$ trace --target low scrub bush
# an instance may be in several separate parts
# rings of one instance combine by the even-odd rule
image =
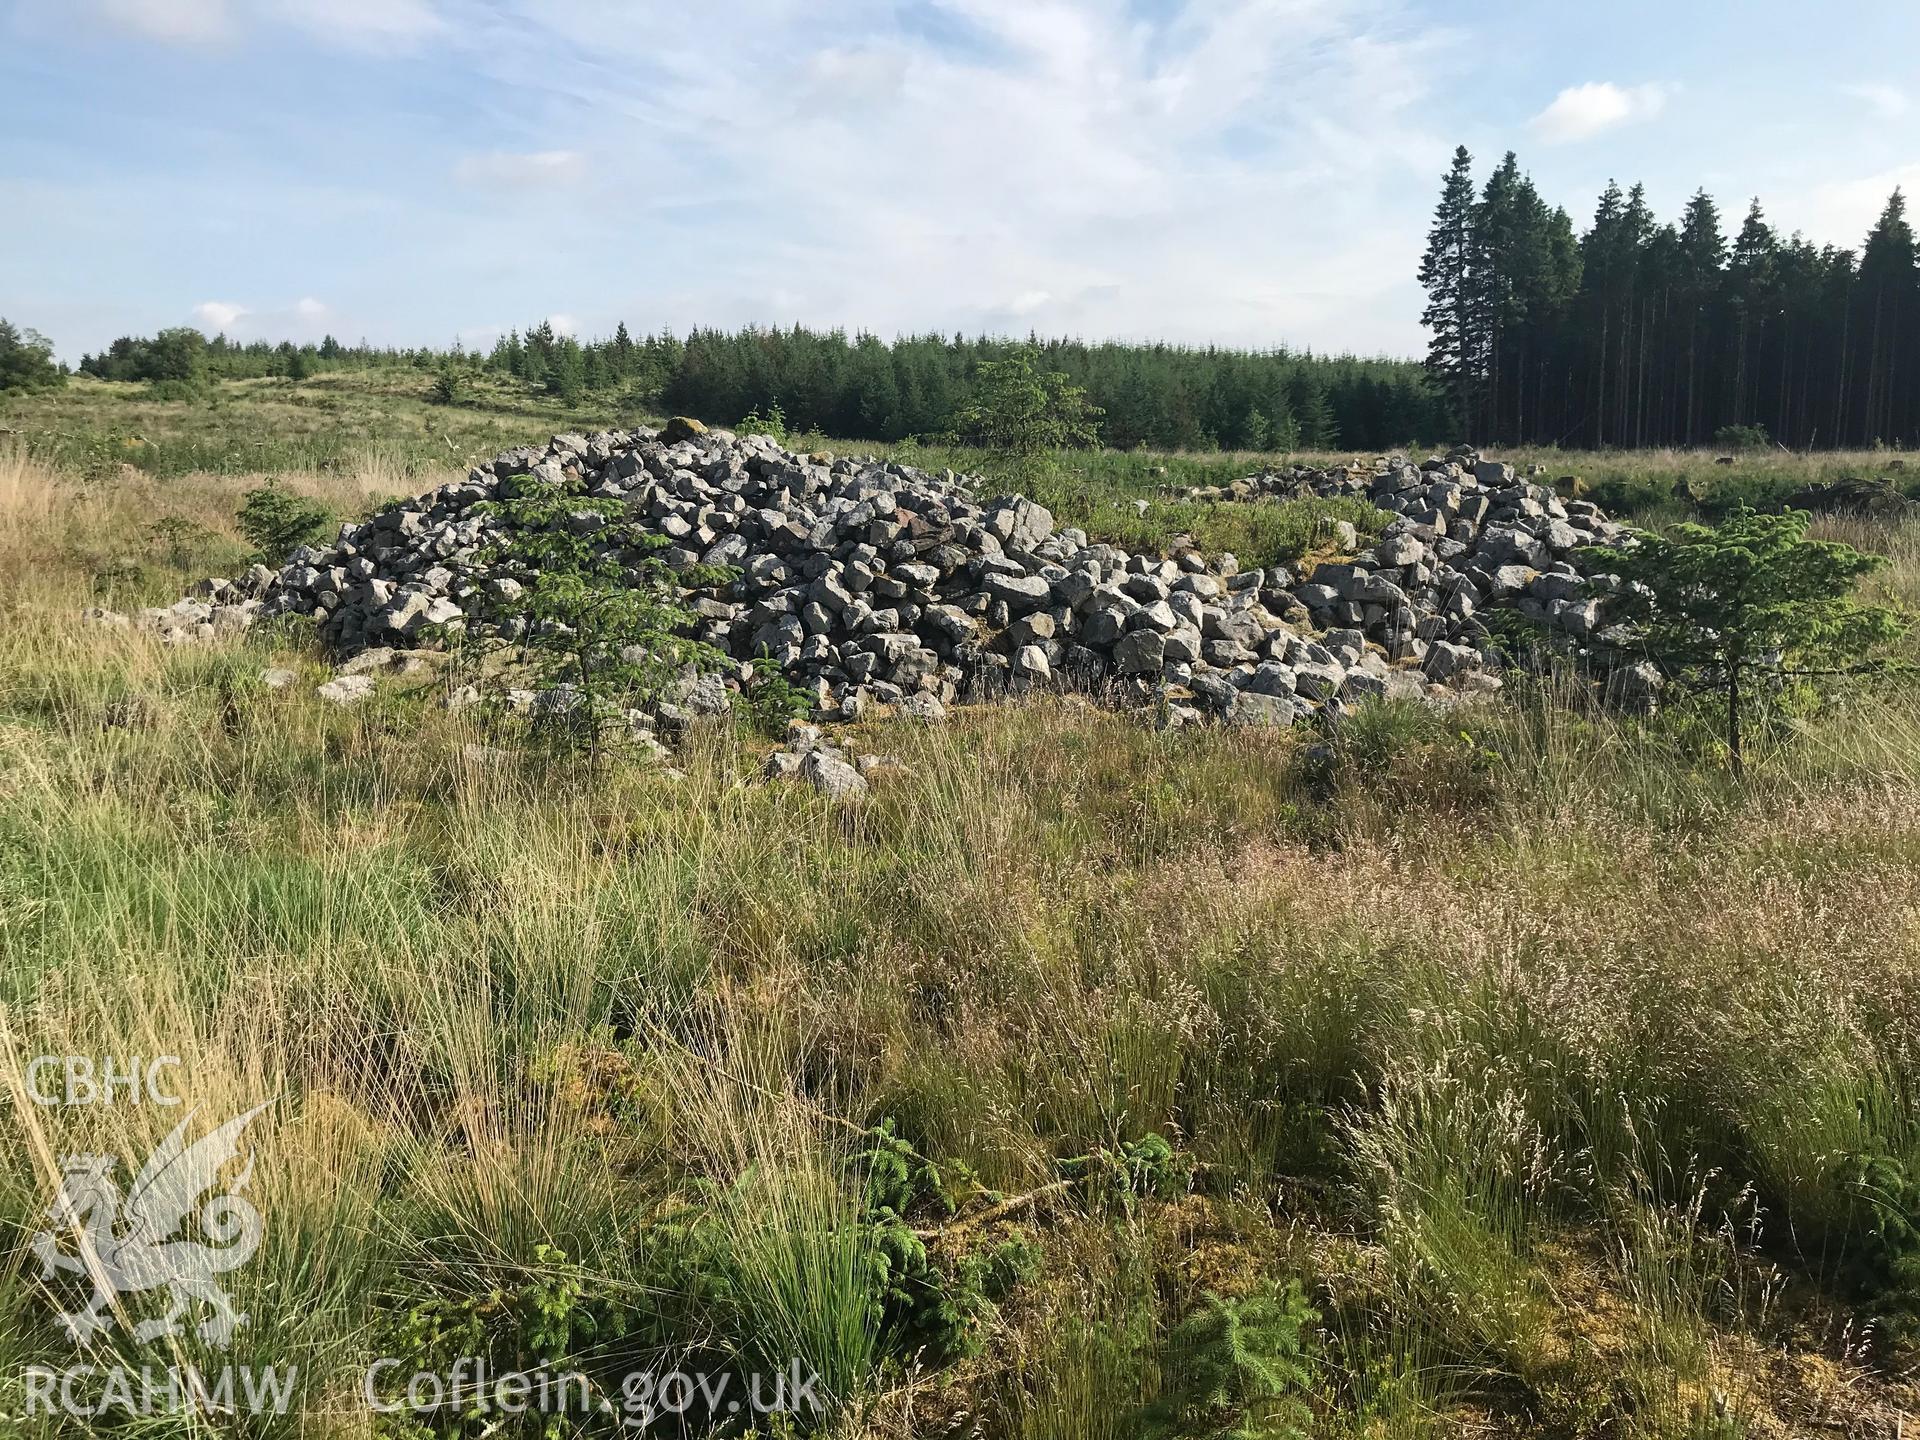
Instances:
[[[869,1132],[867,1145],[852,1158],[863,1192],[863,1222],[871,1227],[876,1327],[900,1353],[939,1364],[977,1353],[980,1332],[997,1302],[1036,1272],[1037,1252],[1024,1236],[1015,1235],[954,1256],[936,1256],[906,1218],[915,1213],[951,1216],[956,1206],[940,1171],[895,1134],[890,1120]]]
[[[255,546],[254,559],[268,565],[282,565],[291,551],[301,545],[317,543],[336,521],[331,511],[320,502],[292,492],[273,479],[246,492],[235,520],[244,537]]]
[[[634,1318],[632,1301],[594,1284],[556,1247],[540,1244],[523,1270],[480,1294],[433,1297],[409,1307],[384,1346],[392,1375],[404,1379],[422,1373],[444,1378],[464,1372],[471,1377],[466,1393],[446,1397],[443,1409],[416,1413],[411,1424],[386,1421],[385,1434],[399,1440],[407,1436],[488,1435],[523,1421],[517,1408],[526,1402],[513,1388],[527,1376],[594,1370],[593,1360],[625,1335]],[[574,1411],[533,1417],[529,1428],[546,1440],[583,1433],[611,1435],[622,1429],[614,1416],[596,1414],[596,1397],[581,1391]],[[391,1405],[406,1399],[402,1393],[383,1397]]]
[[[1858,578],[1884,567],[1887,561],[1838,541],[1809,539],[1810,516],[1800,511],[1766,516],[1744,508],[1717,525],[1681,524],[1667,534],[1641,533],[1620,547],[1597,550],[1598,557],[1633,587],[1616,598],[1620,616],[1634,629],[1625,651],[1649,656],[1690,694],[1712,697],[1722,708],[1723,732],[1731,767],[1738,776],[1744,763],[1744,737],[1751,720],[1777,709],[1789,690],[1804,684],[1818,691],[1846,675],[1876,671],[1874,656],[1905,628],[1892,608],[1855,598]]]
[[[743,435],[766,435],[784,446],[788,441],[789,437],[785,414],[778,401],[770,403],[764,416],[757,407],[741,419],[735,427],[736,432]]]
[[[1770,449],[1773,443],[1766,429],[1762,425],[1725,425],[1714,432],[1714,445],[1720,449],[1733,451]]]
[[[1160,1398],[1144,1411],[1142,1432],[1146,1440],[1185,1440],[1188,1436],[1213,1440],[1306,1440],[1313,1432],[1313,1411],[1307,1399],[1318,1384],[1320,1351],[1313,1329],[1320,1316],[1307,1302],[1298,1280],[1231,1300],[1209,1292],[1196,1312],[1180,1322],[1167,1337],[1162,1361],[1163,1389]]]
[[[170,565],[183,572],[190,570],[201,556],[211,548],[217,537],[206,527],[184,516],[168,515],[155,522],[149,532],[152,543]]]
[[[1843,1194],[1855,1201],[1858,1233],[1853,1239],[1850,1279],[1875,1311],[1889,1340],[1898,1346],[1920,1340],[1920,1167],[1913,1156],[1899,1156],[1881,1150],[1848,1154],[1835,1162],[1832,1177]]]
[[[432,403],[440,405],[457,405],[468,399],[472,391],[473,377],[469,371],[448,367],[439,371],[429,389],[428,398]]]
[[[693,617],[681,597],[680,586],[719,583],[731,574],[710,566],[673,571],[655,554],[670,542],[631,517],[622,503],[588,498],[577,480],[561,487],[523,477],[507,483],[509,494],[480,508],[505,521],[505,537],[489,551],[485,562],[509,584],[497,603],[514,628],[533,680],[554,701],[536,708],[530,733],[548,749],[600,761],[625,722],[624,709],[656,697],[690,665],[721,665],[725,658],[712,648],[684,637]]]

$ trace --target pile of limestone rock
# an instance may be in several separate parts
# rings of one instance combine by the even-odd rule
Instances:
[[[204,581],[192,598],[140,620],[182,639],[234,631],[265,615],[307,614],[337,655],[433,646],[462,629],[514,634],[516,580],[490,571],[485,557],[504,521],[480,507],[520,475],[619,503],[670,546],[654,554],[674,567],[729,566],[732,582],[688,591],[695,633],[741,663],[719,683],[740,683],[755,657],[769,657],[831,717],[855,718],[872,704],[935,715],[946,704],[1057,686],[1162,703],[1177,722],[1212,715],[1242,723],[1283,724],[1372,695],[1497,688],[1485,617],[1489,607],[1511,607],[1582,644],[1603,632],[1613,582],[1582,555],[1622,533],[1591,503],[1565,499],[1466,448],[1418,463],[1396,455],[1335,470],[1296,469],[1253,477],[1196,498],[1249,499],[1311,495],[1363,498],[1392,517],[1372,545],[1321,562],[1242,569],[1232,555],[1132,553],[1057,524],[1047,509],[1023,497],[980,498],[969,479],[880,460],[792,453],[767,436],[741,436],[678,419],[664,428],[557,436],[545,447],[508,450],[456,482],[343,528],[333,545],[300,548],[277,573],[258,566],[240,581]],[[585,535],[604,522],[584,510],[574,517]]]

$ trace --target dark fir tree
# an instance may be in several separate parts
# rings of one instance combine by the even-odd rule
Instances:
[[[1920,317],[1920,271],[1916,271],[1915,235],[1906,215],[1905,196],[1896,188],[1866,241],[1860,259],[1857,287],[1857,322],[1864,365],[1860,378],[1863,411],[1857,433],[1863,443],[1905,436],[1913,428],[1915,379],[1912,336]]]
[[[1778,240],[1755,198],[1731,249],[1727,280],[1730,332],[1731,391],[1725,421],[1726,426],[1744,426],[1760,423],[1753,404],[1774,301],[1775,260]]]
[[[1679,233],[1674,280],[1674,301],[1684,349],[1683,397],[1676,435],[1684,444],[1696,444],[1707,438],[1702,430],[1703,392],[1711,392],[1715,378],[1711,370],[1714,329],[1720,304],[1726,248],[1718,206],[1703,188],[1688,202]]]
[[[1475,202],[1470,151],[1460,145],[1445,179],[1418,276],[1429,297],[1421,321],[1432,333],[1427,363],[1436,383],[1450,401],[1454,414],[1467,424],[1477,417],[1478,400],[1479,333],[1476,328],[1473,278]]]

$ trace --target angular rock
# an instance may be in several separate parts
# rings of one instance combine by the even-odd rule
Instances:
[[[316,694],[331,704],[343,707],[353,705],[371,696],[376,688],[376,680],[369,674],[343,674],[317,687]]]
[[[1230,722],[1236,725],[1252,727],[1286,727],[1294,724],[1306,714],[1305,708],[1290,696],[1244,692],[1239,695],[1228,715]]]
[[[846,801],[860,798],[868,792],[868,781],[855,767],[823,751],[810,751],[801,758],[798,769],[799,776],[817,791],[835,801]]]
[[[1160,673],[1165,663],[1165,636],[1155,629],[1141,629],[1127,634],[1114,646],[1113,657],[1116,670],[1123,675]]]
[[[900,715],[926,723],[936,723],[947,719],[946,708],[937,696],[927,692],[915,692],[903,696],[896,707]]]

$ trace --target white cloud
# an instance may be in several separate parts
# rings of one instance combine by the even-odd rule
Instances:
[[[1899,119],[1907,114],[1912,107],[1909,95],[1898,87],[1882,83],[1865,82],[1843,85],[1841,89],[1843,93],[1863,102],[1881,119],[1890,121]]]
[[[230,331],[244,317],[250,313],[246,307],[230,302],[207,301],[194,306],[193,314],[200,327],[218,333]]]
[[[321,37],[349,45],[372,49],[405,48],[447,29],[445,21],[430,0],[266,0],[269,13]]]
[[[149,38],[171,43],[194,44],[225,40],[232,32],[232,14],[227,0],[96,0],[98,12],[109,22]]]
[[[331,328],[347,328],[343,319],[331,306],[309,295],[289,304],[261,308],[230,301],[205,301],[195,306],[192,313],[195,326],[207,334],[223,333],[236,340],[292,340],[298,342],[317,341]]]
[[[1554,100],[1529,123],[1535,134],[1546,143],[1555,144],[1584,140],[1618,126],[1648,120],[1662,112],[1668,95],[1664,87],[1654,84],[1626,88],[1609,82],[1590,82],[1561,90]]]
[[[1800,201],[1789,200],[1777,208],[1784,223],[1803,230],[1813,241],[1858,250],[1896,188],[1903,189],[1910,201],[1920,193],[1920,163],[1913,163],[1853,179],[1835,180],[1817,185]]]
[[[808,92],[824,103],[845,103],[850,99],[858,101],[888,100],[897,98],[906,81],[908,66],[907,57],[899,51],[881,45],[825,49],[807,59],[804,66]]]
[[[229,40],[238,31],[240,19],[275,21],[292,25],[335,44],[376,50],[406,48],[448,28],[431,0],[91,0],[101,16],[113,24],[150,39],[177,44],[196,44]]]
[[[1051,298],[1049,292],[1042,290],[1028,290],[1016,295],[1004,308],[1007,314],[1017,317],[1030,315],[1044,307]]]
[[[573,336],[578,333],[579,325],[575,316],[565,313],[556,313],[547,317],[547,323],[558,336]]]
[[[464,347],[469,350],[485,351],[490,350],[495,341],[506,334],[509,327],[502,325],[462,326],[455,331],[455,338]]]
[[[462,157],[455,166],[455,178],[463,183],[493,187],[525,188],[576,183],[586,174],[585,159],[580,153],[569,150],[550,150],[527,153],[496,151]]]

